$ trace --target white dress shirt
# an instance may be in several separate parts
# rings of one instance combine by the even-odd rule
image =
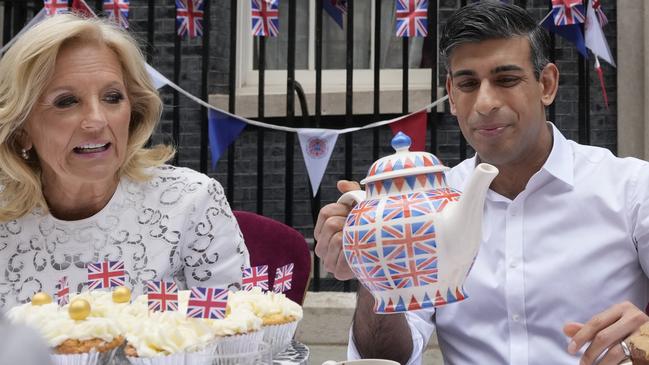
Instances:
[[[542,169],[533,175],[524,190],[513,201],[489,190],[485,201],[483,227],[483,238],[477,258],[464,286],[468,299],[432,310],[408,312],[407,317],[413,337],[413,354],[408,364],[419,364],[428,340],[435,329],[445,364],[544,364],[579,364],[579,356],[570,355],[566,350],[570,339],[561,332],[564,324],[571,321],[586,322],[594,315],[617,303],[629,301],[643,310],[649,301],[647,273],[649,269],[649,163],[633,158],[617,158],[606,149],[581,145],[567,139],[553,126],[554,141],[552,150]],[[475,157],[464,161],[446,174],[449,185],[462,189],[476,164]],[[350,335],[349,358],[359,358]]]

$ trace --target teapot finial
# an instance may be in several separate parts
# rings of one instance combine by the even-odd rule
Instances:
[[[393,138],[391,142],[392,147],[398,152],[408,152],[411,145],[411,138],[403,132],[399,131]]]

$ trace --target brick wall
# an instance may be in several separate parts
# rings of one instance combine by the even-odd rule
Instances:
[[[561,74],[559,91],[556,102],[556,125],[571,139],[578,139],[578,85],[576,48],[557,36],[556,41],[556,58]],[[284,221],[285,174],[285,133],[267,130],[264,134],[264,215]],[[603,63],[610,105],[608,110],[604,107],[597,77],[589,60],[590,92],[591,144],[606,147],[616,152],[616,70]],[[234,209],[256,211],[257,169],[257,129],[248,127],[237,140],[235,146],[234,198],[231,203]],[[209,93],[226,93],[229,73],[229,37],[230,1],[212,0],[209,75]],[[174,7],[172,1],[156,1],[156,14],[153,65],[171,80],[173,73]],[[199,169],[199,157],[200,123],[203,117],[197,104],[182,96],[176,108],[180,108],[181,135],[179,149],[180,165]],[[310,209],[309,182],[297,140],[295,135],[294,154],[293,225],[308,237],[312,236],[312,220]],[[194,95],[200,95],[201,82],[200,77],[202,40],[182,41],[182,70],[179,84]],[[455,118],[447,114],[440,118],[437,135],[439,157],[451,166],[459,163],[459,133]],[[322,204],[334,201],[338,195],[334,183],[345,175],[345,135],[339,137],[327,171],[322,182]],[[364,177],[371,162],[373,132],[368,130],[352,133],[354,158],[353,178],[358,180]],[[131,0],[131,27],[141,40],[146,40],[147,14],[147,0]],[[170,142],[173,101],[170,89],[166,88],[161,92],[165,106],[165,111],[155,141]],[[616,50],[615,2],[605,2],[604,8],[610,22],[604,29],[614,55]],[[547,14],[549,0],[526,1],[528,10],[539,21]],[[458,0],[442,0],[438,2],[441,22],[460,4]],[[227,182],[227,154],[221,158],[213,175],[225,186]],[[382,156],[391,153],[389,146],[390,130],[385,127],[379,130]],[[334,119],[332,127],[344,127],[343,118]],[[468,156],[473,153],[469,147]]]

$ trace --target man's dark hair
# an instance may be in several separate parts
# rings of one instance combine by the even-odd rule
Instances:
[[[451,15],[442,31],[439,47],[443,62],[448,72],[450,72],[449,59],[454,49],[462,44],[478,42],[493,39],[504,39],[521,36],[526,37],[529,41],[531,53],[530,54],[535,76],[538,81],[541,72],[549,61],[548,56],[550,48],[550,39],[548,33],[534,21],[532,17],[523,9],[518,6],[500,3],[484,2],[477,2],[461,8]]]

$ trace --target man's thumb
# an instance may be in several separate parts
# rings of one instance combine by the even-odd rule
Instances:
[[[360,186],[358,182],[345,180],[339,180],[337,183],[337,189],[342,193],[355,190],[360,190]]]

